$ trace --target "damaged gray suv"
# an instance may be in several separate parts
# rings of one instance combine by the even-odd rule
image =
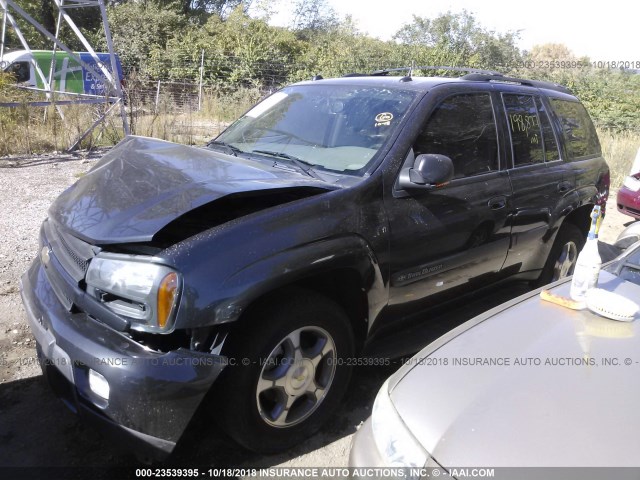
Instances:
[[[53,203],[41,228],[39,254],[22,279],[22,295],[45,375],[66,404],[85,418],[137,444],[136,450],[160,457],[171,452],[202,402],[237,442],[250,449],[265,452],[287,449],[318,429],[340,403],[357,356],[366,354],[416,316],[507,278],[543,283],[569,274],[585,238],[593,205],[607,199],[610,174],[586,108],[565,88],[552,84],[506,77],[492,72],[471,72],[459,78],[400,76],[378,74],[304,82],[283,88],[254,107],[203,149],[148,138],[127,137]]]

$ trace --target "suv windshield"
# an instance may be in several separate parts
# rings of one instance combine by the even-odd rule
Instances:
[[[396,128],[416,97],[415,92],[405,90],[357,85],[300,85],[285,88],[268,97],[235,122],[216,139],[214,146],[224,144],[238,151],[272,156],[280,161],[293,159],[313,167],[350,174],[361,175]]]

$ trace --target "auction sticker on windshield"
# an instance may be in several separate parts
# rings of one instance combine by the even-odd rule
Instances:
[[[393,114],[389,112],[382,112],[384,113],[379,113],[375,118],[376,123],[375,124],[376,127],[386,125],[390,125],[390,123],[393,118]]]

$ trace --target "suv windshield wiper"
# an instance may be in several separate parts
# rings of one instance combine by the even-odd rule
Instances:
[[[300,159],[294,156],[290,155],[286,153],[266,150],[252,150],[251,153],[255,153],[265,155],[281,158],[291,161],[293,163],[301,170],[307,175],[317,179],[322,179],[317,173],[312,170],[313,164]]]
[[[237,156],[239,155],[237,154],[245,153],[245,152],[231,144],[219,141],[214,140],[210,140],[206,145],[207,148],[218,147],[222,147],[227,150],[231,152],[232,155]]]

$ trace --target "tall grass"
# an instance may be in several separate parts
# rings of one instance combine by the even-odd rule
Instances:
[[[179,105],[168,95],[161,95],[157,101],[149,102],[135,102],[129,105],[131,129],[133,134],[163,139],[173,142],[194,145],[202,144],[215,137],[232,121],[241,115],[258,101],[263,95],[258,88],[242,88],[233,92],[225,93],[213,90],[208,90],[204,92],[200,106],[197,105],[197,99]]]
[[[241,88],[231,92],[224,92],[214,89],[205,89],[200,107],[196,101],[178,106],[170,96],[163,96],[157,101],[132,94],[127,107],[132,134],[153,137],[184,144],[200,145],[215,137],[232,121],[241,115],[265,95],[259,88]],[[65,150],[93,123],[104,106],[80,105],[60,106],[57,112],[52,106],[47,109],[22,105],[14,108],[0,108],[0,155],[29,154]],[[640,144],[640,132],[617,132],[600,129],[598,133],[602,145],[603,155],[611,168],[611,187],[618,188],[628,174]],[[85,140],[80,147],[87,148],[93,146],[111,146],[123,137],[119,114],[110,117]],[[0,101],[9,101],[8,97],[15,94],[0,74]],[[19,99],[24,102],[35,99],[23,95]]]
[[[93,124],[100,112],[105,106],[83,105],[69,105],[58,107],[30,107],[24,104],[18,107],[4,108],[0,109],[0,155],[27,155],[66,150]],[[122,128],[119,117],[105,119],[104,124],[95,129],[81,144],[80,148],[90,148],[94,146],[108,146],[117,143],[122,137]]]
[[[260,99],[266,95],[257,88],[243,88],[227,93],[212,91],[205,91],[202,107],[199,115],[205,118],[216,119],[227,124],[239,117],[253,106]]]
[[[599,130],[598,135],[601,143],[603,155],[609,165],[611,174],[611,188],[616,188],[620,187],[625,177],[631,173],[638,173],[636,172],[630,172],[633,162],[640,147],[640,133],[627,131],[625,132],[613,132],[609,130]]]
[[[15,79],[10,75],[0,71],[0,102],[14,103],[19,106],[0,107],[0,155],[31,154],[63,150],[67,148],[87,130],[108,106],[104,104],[84,105],[62,105],[43,107],[28,107],[29,102],[45,100],[41,94],[21,89],[15,87]],[[95,145],[112,145],[122,137],[122,128],[118,119],[109,118],[83,141],[82,147],[86,148]],[[62,94],[56,100],[66,100]]]

